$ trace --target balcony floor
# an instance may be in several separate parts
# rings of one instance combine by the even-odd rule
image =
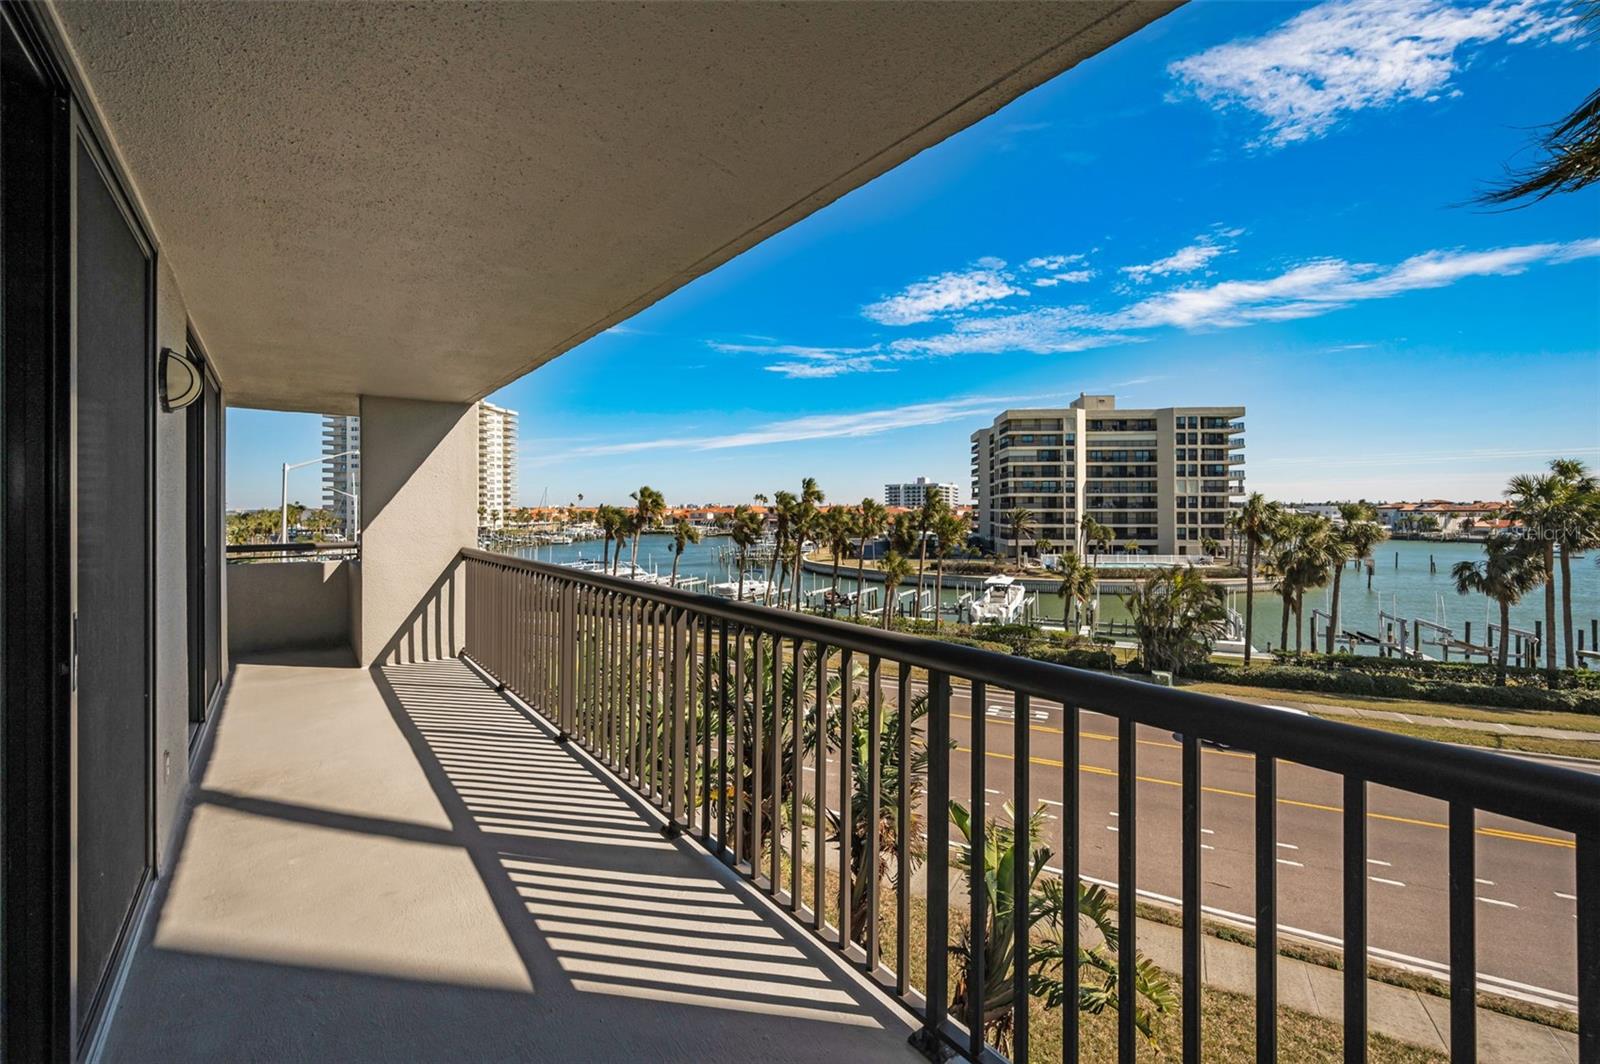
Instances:
[[[666,841],[640,802],[555,742],[549,730],[512,707],[458,660],[371,669],[265,661],[237,666],[168,876],[137,949],[105,1049],[109,1061],[251,1060],[914,1061],[908,1021],[742,883],[684,839]]]

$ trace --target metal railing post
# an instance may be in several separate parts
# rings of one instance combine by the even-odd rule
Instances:
[[[576,605],[576,584],[563,585],[560,596],[560,643],[558,719],[558,742],[566,742],[569,738],[569,722],[575,717],[577,692],[578,640]]]

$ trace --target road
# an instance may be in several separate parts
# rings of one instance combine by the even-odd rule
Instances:
[[[1570,835],[1482,813],[1477,822],[1477,931],[1480,988],[1560,1007],[1576,1007],[1575,852]],[[1373,958],[1448,977],[1447,809],[1444,802],[1373,785],[1368,791],[1368,931]],[[1337,949],[1342,943],[1342,778],[1290,762],[1278,763],[1278,917],[1282,933]],[[1204,747],[1202,759],[1202,902],[1209,915],[1250,925],[1254,908],[1254,756],[1247,752]],[[1170,733],[1142,727],[1137,730],[1138,890],[1150,901],[1175,903],[1181,890],[1181,746]],[[1083,876],[1115,886],[1117,866],[1117,740],[1115,719],[1086,711],[1080,713],[1079,816]],[[1058,704],[1033,702],[1030,715],[1030,799],[1044,804],[1051,829],[1045,842],[1059,855],[1063,791],[1063,710]],[[987,752],[984,785],[991,817],[1011,798],[1016,728],[1009,692],[990,691],[983,709]],[[969,804],[973,710],[966,686],[952,690],[951,798]],[[828,772],[829,808],[837,806],[837,771]],[[884,705],[893,705],[894,686],[885,683]]]

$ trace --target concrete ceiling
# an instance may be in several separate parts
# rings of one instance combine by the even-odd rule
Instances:
[[[58,28],[75,54],[233,404],[350,413],[361,393],[463,401],[486,395],[1134,31],[1176,5],[1163,3],[443,4],[416,5],[234,3],[56,3]]]

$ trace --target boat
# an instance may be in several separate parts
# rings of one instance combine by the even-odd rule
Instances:
[[[764,601],[767,596],[776,590],[771,581],[746,577],[741,581],[729,581],[711,584],[707,589],[709,593],[721,598],[733,600],[741,599],[745,601],[759,603]]]
[[[983,583],[980,594],[969,600],[968,609],[972,623],[1013,623],[1020,618],[1026,604],[1027,597],[1026,588],[1013,577],[1006,575],[989,576]]]

